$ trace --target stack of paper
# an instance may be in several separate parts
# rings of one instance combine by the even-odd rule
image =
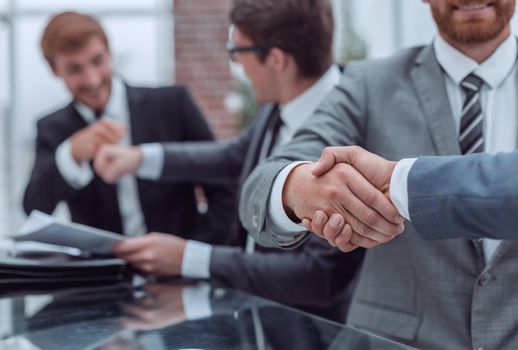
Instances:
[[[8,293],[10,289],[23,288],[56,288],[83,285],[102,285],[122,281],[126,270],[126,264],[123,260],[112,258],[112,245],[124,239],[121,235],[78,224],[61,222],[50,216],[38,211],[33,211],[20,231],[12,237],[13,241],[0,241],[0,283],[7,288],[1,290]]]
[[[26,222],[17,234],[11,238],[17,241],[34,241],[62,246],[73,247],[85,252],[101,255],[111,255],[112,245],[125,239],[123,236],[115,233],[79,224],[63,222],[59,221],[53,217],[36,210],[31,212]]]

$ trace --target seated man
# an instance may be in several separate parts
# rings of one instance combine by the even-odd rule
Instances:
[[[241,184],[260,161],[279,145],[288,142],[294,134],[311,115],[319,103],[336,85],[340,76],[339,68],[332,64],[332,44],[333,20],[329,0],[300,0],[296,2],[269,0],[238,0],[233,3],[230,18],[234,26],[228,49],[232,58],[241,64],[252,83],[258,102],[265,104],[250,127],[234,140],[222,143],[166,143],[160,159],[165,159],[163,167],[152,178],[160,182],[183,181],[190,178],[203,183],[226,183],[239,179]],[[209,278],[246,291],[309,310],[343,321],[343,289],[355,276],[356,269],[361,263],[363,250],[346,256],[317,237],[295,251],[286,252],[274,251],[255,246],[252,240],[247,240],[247,231],[239,224],[235,210],[235,224],[228,233],[229,241],[227,246],[212,246],[157,233],[131,240],[115,246],[114,252],[140,269],[156,275],[177,275],[196,278]],[[108,181],[113,182],[126,173],[138,173],[142,177],[149,172],[149,160],[156,158],[146,151],[148,145],[126,148],[104,146],[95,161],[96,170]],[[305,26],[293,26],[296,21],[302,22]]]
[[[213,136],[199,110],[184,87],[178,86],[152,89],[132,87],[113,74],[112,61],[107,38],[99,23],[92,17],[67,11],[52,18],[45,30],[41,42],[43,53],[55,75],[62,79],[73,97],[73,102],[38,121],[37,130],[36,158],[30,181],[26,189],[23,205],[28,214],[35,208],[50,214],[61,200],[67,203],[73,221],[131,236],[138,236],[152,230],[178,233],[184,237],[192,237],[217,243],[222,242],[231,216],[227,213],[235,207],[233,191],[227,186],[205,186],[204,190],[209,202],[209,216],[202,217],[198,212],[194,191],[195,183],[189,179],[172,184],[163,184],[139,180],[131,176],[125,177],[115,186],[104,183],[92,169],[91,162],[102,144],[126,144],[156,141],[179,141],[212,140]],[[206,223],[212,217],[217,218],[211,226]]]

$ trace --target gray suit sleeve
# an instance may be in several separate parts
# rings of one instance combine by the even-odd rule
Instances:
[[[365,117],[367,112],[364,108],[368,105],[366,100],[363,74],[354,64],[350,64],[339,84],[321,104],[315,113],[297,133],[292,141],[276,150],[272,156],[254,170],[245,183],[241,195],[239,210],[241,222],[258,243],[265,246],[282,247],[275,237],[283,235],[269,223],[268,216],[268,203],[274,179],[281,170],[290,162],[299,160],[310,161],[317,160],[326,146],[363,145],[363,134]],[[294,248],[297,244],[291,246],[282,245],[283,248]]]
[[[336,302],[355,275],[362,262],[364,251],[360,249],[348,254],[344,254],[331,246],[325,241],[316,237],[312,236],[303,247],[290,251],[258,251],[252,254],[247,254],[239,247],[214,246],[212,253],[210,269],[211,279],[240,290],[283,303],[319,307],[326,307]]]
[[[409,212],[412,223],[420,234],[427,239],[468,238],[490,238],[514,240],[518,239],[516,228],[518,224],[518,152],[498,154],[494,156],[483,154],[464,156],[432,157],[420,157],[410,170],[408,180]]]

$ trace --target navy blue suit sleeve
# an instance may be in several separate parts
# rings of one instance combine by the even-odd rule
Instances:
[[[426,239],[468,238],[488,238],[514,240],[518,239],[516,229],[518,222],[518,151],[494,155],[480,154],[465,156],[433,157],[420,157],[410,171],[408,179],[409,208],[410,218],[417,231]]]

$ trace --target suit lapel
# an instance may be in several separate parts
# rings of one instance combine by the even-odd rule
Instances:
[[[258,117],[257,123],[254,128],[256,128],[252,136],[240,177],[240,185],[245,181],[248,176],[253,170],[257,166],[259,154],[260,154],[263,143],[264,137],[271,118],[273,114],[277,107],[277,104],[267,104],[262,107],[258,113],[257,119]]]
[[[87,122],[86,122],[74,106],[74,102],[71,102],[66,108],[67,114],[71,116],[70,117],[67,121],[71,122],[70,123],[71,130],[74,132],[84,128],[88,126]]]
[[[146,128],[146,122],[145,118],[146,114],[145,105],[143,97],[136,89],[130,86],[126,85],[128,106],[129,112],[129,121],[131,133],[131,142],[134,146],[145,142]]]
[[[432,45],[429,45],[421,51],[416,60],[415,66],[411,71],[411,80],[422,109],[438,155],[443,155],[460,154],[460,149],[454,120],[444,80],[442,71],[435,57],[435,53]]]

